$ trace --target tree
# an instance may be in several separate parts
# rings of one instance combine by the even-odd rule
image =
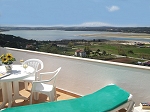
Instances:
[[[68,47],[73,47],[74,45],[74,43],[73,42],[69,42],[68,45]]]
[[[87,56],[89,56],[91,51],[89,47],[88,46],[84,48],[84,52],[85,51]]]
[[[100,49],[97,49],[97,53],[101,52],[100,51]]]
[[[133,54],[135,53],[131,50],[129,50],[128,52],[129,54]]]
[[[101,49],[97,49],[96,54],[99,54],[100,50]]]
[[[39,50],[43,52],[54,53],[58,53],[59,50],[57,46],[53,44],[54,45],[50,44],[47,44],[43,46],[43,47]]]
[[[118,54],[123,56],[127,56],[127,55],[124,50],[120,48],[119,50],[118,48]]]
[[[106,55],[106,51],[104,49],[102,53],[104,55]]]

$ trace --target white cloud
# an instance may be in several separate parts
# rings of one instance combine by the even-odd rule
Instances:
[[[112,25],[108,23],[98,22],[85,22],[87,23],[83,23],[78,26],[92,27],[105,26],[112,26]]]
[[[111,12],[116,11],[120,9],[118,6],[112,6],[110,7],[106,7],[110,13]]]

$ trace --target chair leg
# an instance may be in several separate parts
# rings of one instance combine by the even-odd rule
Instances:
[[[49,96],[49,101],[54,101],[54,96],[51,92],[47,95]]]
[[[28,90],[28,82],[24,82],[25,84],[25,90]]]
[[[130,101],[130,103],[128,107],[126,112],[133,112],[133,109],[135,105],[135,102],[134,101]]]
[[[57,99],[56,88],[54,88],[53,92],[54,96],[54,100],[57,101]]]
[[[39,93],[37,92],[32,93],[34,94],[34,99],[37,100],[39,99]]]
[[[33,92],[31,90],[30,100],[30,104],[32,104],[32,98]]]

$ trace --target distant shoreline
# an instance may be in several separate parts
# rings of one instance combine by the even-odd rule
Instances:
[[[82,36],[87,37],[85,36],[90,37],[101,37],[99,36],[108,37],[121,37],[125,38],[123,37],[132,38],[150,38],[150,34],[140,33],[122,33],[118,32],[120,33],[108,32],[106,35],[105,33],[99,34],[82,34],[78,36]]]
[[[33,30],[35,31],[31,30],[11,30],[7,32],[0,32],[0,34],[14,35],[15,36],[21,37],[27,39],[39,40],[40,41],[42,40],[47,41],[51,40],[51,41],[68,40],[75,40],[79,39],[86,40],[91,40],[96,39],[94,40],[100,39],[111,40],[115,41],[114,40],[120,41],[118,40],[125,41],[134,41],[149,42],[150,44],[150,34],[144,33],[130,33],[114,32],[107,32],[103,31],[99,32],[93,31],[95,32],[87,31],[82,32],[80,31],[75,31],[77,32],[70,31],[72,32],[66,31],[61,31],[60,33],[60,29],[57,33],[57,30],[39,30],[41,31]]]

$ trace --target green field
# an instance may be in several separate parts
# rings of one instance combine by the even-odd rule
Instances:
[[[121,44],[121,43],[117,41],[117,42],[110,41],[106,41],[104,42],[70,42],[63,47],[51,44],[46,44],[40,48],[41,51],[48,52],[65,55],[74,56],[76,50],[82,50],[86,52],[86,56],[83,58],[88,58],[101,60],[118,61],[116,62],[130,63],[135,64],[139,61],[143,62],[144,61],[150,60],[150,44],[139,45],[135,45]]]
[[[106,58],[107,60],[108,56],[111,60],[111,58],[115,58],[116,57],[112,57],[115,55],[119,55],[128,57],[139,58],[138,60],[142,59],[146,59],[149,60],[150,58],[150,48],[148,47],[149,45],[140,46],[134,45],[128,45],[118,44],[120,43],[115,44],[110,42],[111,43],[100,42],[102,43],[94,43],[87,45],[83,45],[85,44],[73,46],[74,48],[84,50],[85,47],[88,47],[91,51],[90,56],[89,54],[90,58],[104,59]],[[104,51],[106,51],[106,55],[100,55],[102,56],[95,55],[94,56],[92,52],[96,52],[99,49],[101,53]],[[67,54],[73,55],[75,51],[75,49],[68,49]],[[111,55],[113,55],[113,56],[109,56]]]

